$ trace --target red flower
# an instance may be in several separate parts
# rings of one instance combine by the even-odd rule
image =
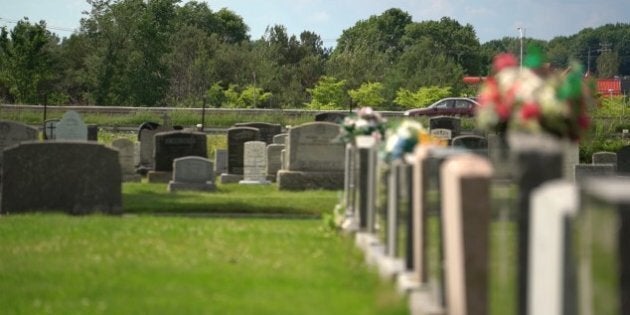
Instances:
[[[584,130],[588,128],[590,124],[590,118],[584,113],[579,116],[578,117],[577,121],[580,128]]]
[[[507,53],[502,53],[497,55],[496,55],[493,60],[493,69],[495,73],[500,71],[505,68],[510,67],[514,67],[518,65],[518,61],[514,55]]]
[[[524,120],[535,119],[537,119],[541,114],[540,108],[537,103],[532,102],[528,102],[523,105],[520,112],[521,116]]]
[[[496,111],[501,121],[506,121],[509,119],[511,112],[511,108],[509,104],[502,102],[496,104]]]

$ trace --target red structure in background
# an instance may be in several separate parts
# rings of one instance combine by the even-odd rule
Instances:
[[[597,92],[604,96],[617,96],[622,94],[622,82],[620,79],[611,79],[597,79]]]

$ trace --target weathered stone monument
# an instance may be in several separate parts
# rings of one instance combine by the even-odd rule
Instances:
[[[244,172],[243,180],[239,181],[239,184],[266,184],[270,183],[267,179],[267,166],[266,147],[266,143],[262,141],[249,141],[244,144],[244,165],[243,174]]]
[[[135,158],[134,154],[135,146],[131,140],[123,138],[113,140],[112,146],[118,150],[119,161],[121,166],[122,176],[122,181],[132,182],[136,182],[141,180],[141,176],[135,172]]]
[[[454,137],[458,136],[461,131],[461,119],[456,117],[446,116],[437,116],[429,118],[429,128],[431,135],[444,140],[450,140]]]
[[[78,113],[74,111],[67,111],[56,125],[55,132],[55,139],[58,140],[88,141],[88,133],[86,124],[83,121]]]
[[[226,149],[215,149],[214,160],[214,174],[218,174],[227,173],[228,165],[228,153]]]
[[[34,128],[21,123],[10,121],[4,120],[0,120],[0,166],[2,166],[3,150],[11,146],[27,141],[34,141],[38,139],[38,134],[37,129]]]
[[[275,182],[277,177],[277,173],[282,167],[281,162],[281,156],[282,152],[285,148],[285,144],[271,144],[266,147],[267,161],[267,179],[271,181]]]
[[[173,192],[181,190],[212,191],[215,190],[214,180],[213,163],[209,160],[205,158],[196,156],[188,156],[174,159],[173,164],[173,178],[168,185],[168,191]]]
[[[237,183],[243,179],[244,157],[244,144],[249,141],[259,141],[259,131],[257,128],[245,127],[234,127],[229,129],[227,133],[228,157],[227,173],[221,174],[221,183],[225,184],[232,183]]]
[[[340,130],[339,125],[326,122],[313,122],[294,127],[289,130],[287,154],[285,158],[287,163],[287,169],[278,172],[278,187],[282,190],[327,189],[342,189],[344,184],[344,147],[343,143],[333,141],[338,137]]]
[[[273,144],[279,144],[284,145],[286,144],[286,140],[288,135],[287,133],[280,133],[282,134],[278,134],[273,137]]]
[[[2,176],[0,212],[6,214],[33,211],[62,211],[74,214],[82,214],[94,212],[115,213],[122,213],[121,172],[117,151],[94,142],[79,142],[52,141],[43,143],[33,142],[25,142],[4,151],[4,166],[2,170]]]
[[[173,129],[169,127],[164,127],[157,123],[153,122],[145,122],[140,125],[138,132],[138,140],[140,144],[138,170],[143,173],[145,173],[153,169],[154,165],[154,158],[155,140],[154,136],[158,133],[163,132],[172,131]]]

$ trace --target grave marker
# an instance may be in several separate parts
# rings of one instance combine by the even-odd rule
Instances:
[[[134,152],[135,146],[133,142],[129,140],[124,138],[113,140],[112,147],[116,148],[118,151],[119,162],[121,166],[122,176],[122,181],[127,181],[136,182],[141,180],[141,176],[135,173],[135,169]]]
[[[267,175],[266,143],[262,141],[249,141],[244,144],[244,173],[243,180],[239,181],[240,184],[268,184]]]
[[[83,121],[78,113],[74,111],[67,111],[56,125],[55,130],[55,140],[68,140],[83,141],[87,141],[87,127]]]
[[[215,190],[214,179],[213,164],[209,159],[197,156],[188,156],[174,159],[173,164],[173,178],[169,183],[167,188],[169,192],[173,192],[183,190],[210,191]]]

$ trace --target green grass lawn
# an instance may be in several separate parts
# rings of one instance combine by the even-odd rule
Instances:
[[[114,216],[68,216],[60,214],[31,214],[0,217],[0,304],[3,314],[390,314],[407,314],[407,307],[403,298],[397,296],[390,284],[382,283],[376,274],[367,269],[360,253],[349,238],[341,237],[324,228],[320,220],[202,218],[137,215]]]
[[[218,184],[217,191],[213,192],[187,192],[181,191],[174,193],[166,192],[167,184],[131,183],[124,183],[123,188],[123,212],[128,213],[207,213],[280,214],[289,214],[318,216],[325,212],[330,212],[335,206],[339,199],[340,192],[327,190],[312,190],[299,192],[285,191],[279,191],[276,185],[246,185],[230,184],[224,185]]]

